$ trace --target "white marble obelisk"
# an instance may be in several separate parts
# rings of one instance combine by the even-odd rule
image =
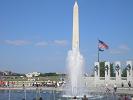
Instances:
[[[80,54],[79,45],[79,15],[78,8],[79,10],[78,6],[77,1],[75,1],[73,9],[73,25],[72,40],[72,51],[71,49],[68,53],[68,59],[67,57],[68,62],[69,74],[71,91],[70,92],[72,93],[69,93],[73,96],[81,95],[85,93],[84,92],[82,88],[83,88],[85,84],[83,78],[83,73],[84,73],[83,71],[84,59],[82,55]]]
[[[72,50],[79,50],[79,14],[77,1],[76,0],[74,5],[73,12],[73,31],[72,44]]]

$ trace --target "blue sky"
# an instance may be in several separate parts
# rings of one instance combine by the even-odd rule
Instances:
[[[33,71],[46,72],[65,72],[66,68],[66,62],[67,52],[71,49],[72,23],[72,16],[73,10],[74,0],[1,0],[0,3],[0,70],[11,70],[17,72],[21,72],[25,73]],[[100,59],[112,62],[119,61],[126,62],[126,60],[133,59],[133,47],[132,43],[133,31],[133,5],[132,7],[133,1],[131,0],[78,0],[79,9],[80,25],[80,43],[81,49],[80,47],[81,52],[85,59],[85,68],[87,73],[88,71],[90,74],[93,69],[93,64],[97,59],[97,38],[101,39],[109,45],[109,50],[104,51],[100,55]]]

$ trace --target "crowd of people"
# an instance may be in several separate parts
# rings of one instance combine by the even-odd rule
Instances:
[[[0,83],[0,87],[8,87],[10,85],[14,86],[15,84],[15,82],[3,81],[1,79]]]
[[[83,100],[88,100],[87,96],[85,94],[82,99]],[[73,100],[77,99],[75,100],[79,99],[75,96],[71,99]]]
[[[4,81],[0,80],[0,87],[6,88],[7,87],[22,87],[20,86],[25,85],[27,87],[37,87],[35,86],[43,87],[59,87],[63,85],[64,84],[66,83],[63,81],[57,81],[59,82],[53,81],[48,81],[50,80],[43,82],[37,82],[27,83],[23,82],[19,83],[11,81]]]
[[[125,94],[121,94],[118,99],[119,100],[133,100],[133,96],[132,96]],[[107,93],[111,92],[111,90],[106,82],[105,87],[105,92]],[[117,89],[118,89],[116,82],[113,87],[113,93],[117,94],[115,93],[117,93]],[[130,81],[129,80],[127,84],[129,89],[130,91],[132,86]],[[124,88],[124,83],[122,81],[121,86],[121,88]]]
[[[41,84],[40,84],[36,82],[32,84],[34,85],[31,86],[35,87],[39,87],[43,86],[50,87],[58,87],[63,85],[64,84],[62,81],[62,83],[47,81],[49,82],[45,82]],[[117,86],[116,82],[113,87],[113,93],[117,93],[118,89],[118,87],[121,88],[127,88],[128,85],[129,91],[130,91],[132,86],[131,81],[128,81],[127,84],[126,84],[122,82],[121,85],[122,86]],[[8,87],[10,83],[11,84],[13,85],[16,83],[12,82],[8,82],[0,81],[0,87],[4,87],[2,86]],[[133,98],[131,99],[131,97],[127,95],[120,95],[119,98],[119,100],[129,100],[133,100]],[[111,92],[111,88],[109,87],[107,83],[105,85],[105,92],[107,93]],[[85,94],[83,98],[81,99],[83,100],[88,100],[88,99]],[[22,87],[25,88],[25,84],[23,83]],[[77,99],[77,97],[73,97],[73,99]],[[44,100],[41,98],[39,99],[37,100]]]
[[[107,83],[105,85],[105,90],[106,92],[110,92],[110,89]],[[118,88],[116,83],[115,83],[113,88],[114,92],[117,92],[117,88]],[[127,84],[129,89],[130,90],[132,86],[131,87],[131,83],[130,80]],[[121,88],[124,88],[124,83],[122,81],[121,86]]]
[[[120,95],[118,99],[119,100],[133,100],[133,97],[129,96],[125,94],[126,95]]]

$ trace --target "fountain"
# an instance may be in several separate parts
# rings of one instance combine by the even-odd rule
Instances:
[[[83,91],[82,92],[84,85],[83,87],[84,83],[82,79],[83,73],[83,64],[84,62],[83,57],[80,53],[79,51],[75,50],[70,50],[68,53],[68,59],[67,57],[68,65],[69,74],[70,84],[70,89],[69,93],[73,96],[82,95]]]
[[[77,1],[76,0],[74,5],[73,12],[73,31],[72,46],[72,51],[71,49],[68,53],[67,62],[68,69],[69,79],[70,80],[69,84],[70,90],[69,89],[69,94],[66,94],[72,96],[77,96],[82,95],[83,97],[83,88],[84,83],[82,79],[83,77],[83,67],[84,61],[83,57],[80,53],[79,44],[79,22],[78,7]]]
[[[80,99],[84,96],[90,99],[91,98],[102,98],[101,96],[97,95],[98,96],[89,95],[88,92],[87,88],[85,87],[84,76],[84,59],[80,52],[79,39],[80,41],[79,37],[80,39],[79,32],[79,14],[77,0],[75,0],[75,3],[73,9],[73,28],[72,45],[72,50],[71,50],[68,52],[67,61],[68,74],[68,78],[69,82],[67,82],[68,84],[67,83],[67,88],[64,90],[66,91],[65,95],[62,96],[65,98],[70,98],[70,99],[75,97],[79,99]]]

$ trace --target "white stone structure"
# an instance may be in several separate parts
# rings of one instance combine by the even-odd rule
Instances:
[[[28,73],[27,72],[26,77],[30,78],[35,76],[36,77],[40,75],[40,73],[38,72],[31,72],[33,73]]]
[[[115,70],[116,76],[116,80],[119,81],[121,80],[121,68],[120,70],[121,66],[121,65],[119,61],[115,62]]]
[[[127,73],[127,77],[122,77],[121,74],[121,63],[118,61],[114,63],[114,67],[116,75],[115,77],[111,77],[110,74],[111,73],[110,70],[111,72],[110,67],[110,62],[105,62],[105,77],[100,77],[100,64],[101,63],[97,62],[94,63],[95,67],[94,66],[95,70],[94,75],[94,79],[91,78],[86,80],[93,81],[95,82],[91,83],[89,82],[86,84],[89,84],[97,86],[105,86],[106,83],[110,85],[110,86],[114,86],[114,84],[116,84],[121,87],[121,84],[124,83],[124,86],[127,87],[128,87],[128,84],[126,84],[130,81],[132,84],[133,82],[133,62],[131,61],[127,61],[126,64]]]
[[[106,82],[110,80],[110,62],[105,62],[105,80]]]
[[[79,14],[77,1],[75,1],[75,4],[73,10],[73,31],[72,44],[72,50],[76,50],[74,49],[79,50]]]
[[[99,62],[95,62],[94,64],[95,70],[95,76],[94,74],[95,78],[95,81],[99,81],[100,75],[100,66]]]
[[[133,73],[132,68],[133,70],[132,66],[133,68],[132,61],[128,61],[126,62],[127,74],[127,81],[132,81],[133,78],[132,71]]]

